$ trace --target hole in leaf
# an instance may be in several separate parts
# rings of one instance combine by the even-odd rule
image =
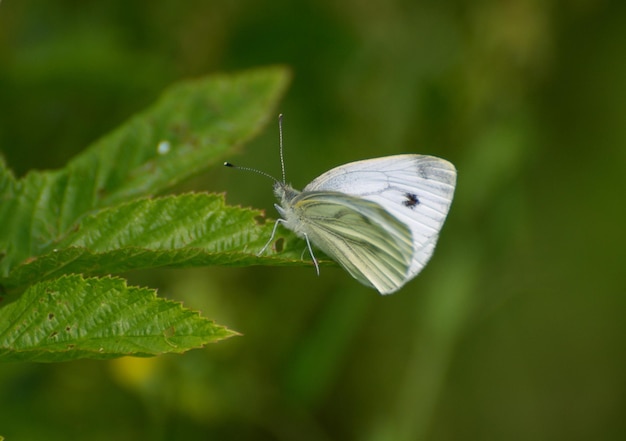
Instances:
[[[53,332],[49,335],[49,338],[53,338],[57,336],[58,332],[55,331]]]
[[[277,253],[278,251],[279,253],[283,251],[285,242],[284,238],[279,238],[275,243],[274,247]]]
[[[48,315],[48,319],[51,320],[55,317],[53,313],[49,313]]]
[[[258,224],[256,225],[263,225],[266,223],[266,219],[264,216],[260,215],[254,217],[254,221]]]

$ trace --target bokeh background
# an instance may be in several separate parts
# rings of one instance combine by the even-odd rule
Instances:
[[[396,295],[383,297],[357,283],[340,269],[324,267],[319,279],[311,268],[211,268],[136,272],[128,275],[132,283],[151,286],[245,335],[185,355],[103,362],[83,361],[54,365],[0,364],[0,434],[11,440],[355,440],[378,441],[439,440],[618,440],[626,434],[626,208],[626,2],[602,0],[355,1],[140,0],[78,1],[6,0],[0,4],[0,149],[15,173],[59,167],[91,142],[155,100],[163,88],[179,79],[279,63],[291,66],[294,81],[278,111],[283,112],[288,179],[298,188],[332,166],[358,159],[407,152],[434,154],[455,162],[459,173],[457,194],[434,257],[423,273]],[[257,176],[216,167],[178,190],[226,191],[229,203],[265,208],[273,217],[271,183]],[[239,156],[227,159],[279,175],[277,126],[272,125]]]

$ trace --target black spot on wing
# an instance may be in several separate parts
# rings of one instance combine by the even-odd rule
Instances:
[[[405,200],[402,202],[404,206],[409,207],[407,208],[414,209],[418,204],[419,206],[420,202],[418,198],[415,194],[411,193],[405,193]]]

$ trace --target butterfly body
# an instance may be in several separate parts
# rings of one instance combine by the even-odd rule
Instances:
[[[393,293],[418,274],[431,257],[441,228],[449,210],[456,182],[456,169],[447,161],[431,156],[407,154],[359,161],[334,168],[315,179],[300,192],[285,183],[277,182],[273,190],[280,203],[276,207],[281,217],[280,222],[306,240],[309,246],[314,245],[336,261],[361,283],[375,288],[382,294]]]

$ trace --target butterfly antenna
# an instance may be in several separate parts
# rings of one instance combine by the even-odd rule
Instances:
[[[283,150],[283,143],[282,124],[283,114],[279,114],[279,141],[280,157],[282,176],[282,184],[284,185],[286,182],[285,167],[284,163]],[[272,180],[276,183],[280,183],[276,178],[269,174],[260,170],[248,167],[237,166],[229,162],[224,162],[224,166],[240,170],[248,171],[256,173],[266,177]]]
[[[280,157],[282,176],[282,181],[284,185],[286,182],[285,165],[284,161],[283,148],[283,134],[282,125],[283,115],[282,113],[278,115],[279,131],[279,145]]]
[[[237,166],[229,162],[224,162],[224,166],[240,170],[248,171],[256,173],[266,177],[277,183],[279,182],[278,180],[271,175],[267,173],[257,169],[246,167]]]

